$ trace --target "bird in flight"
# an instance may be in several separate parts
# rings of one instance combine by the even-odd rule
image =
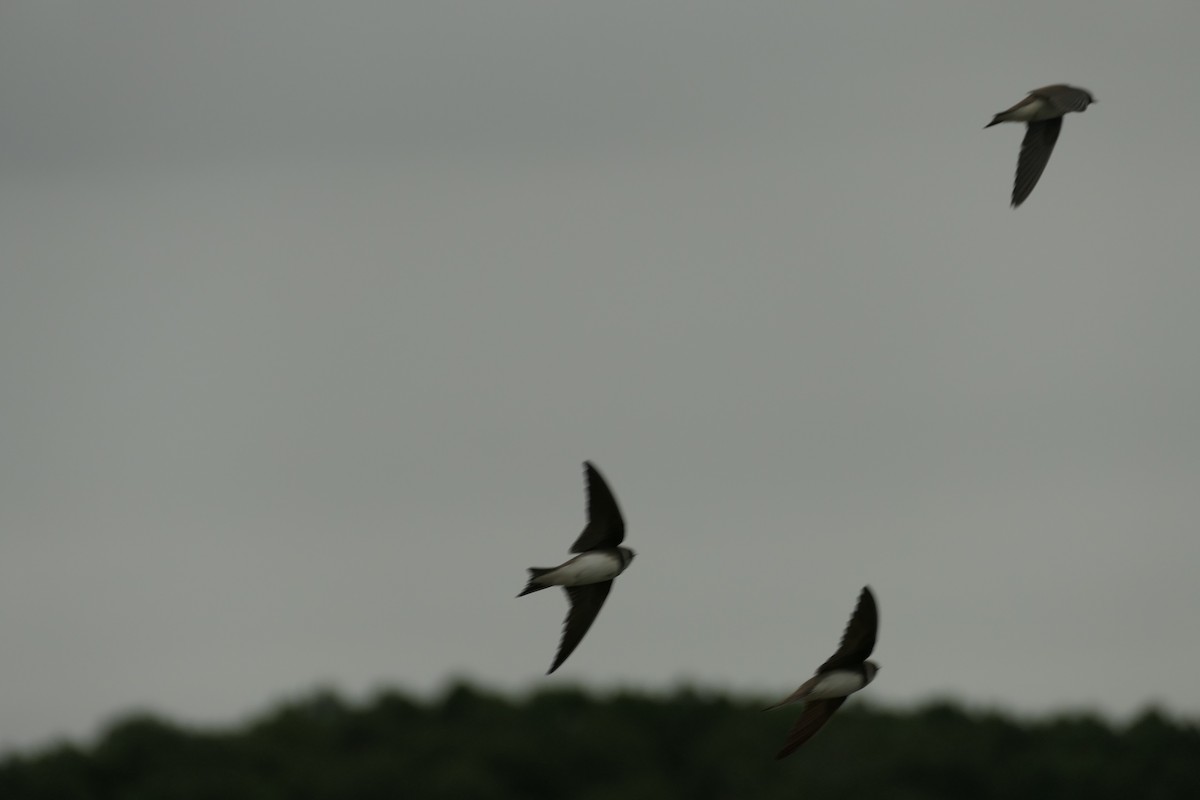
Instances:
[[[786,757],[813,737],[829,720],[849,695],[863,688],[873,680],[879,669],[878,665],[867,660],[875,645],[878,625],[878,613],[875,599],[869,587],[864,587],[859,596],[856,607],[845,630],[838,650],[818,668],[815,674],[784,700],[764,710],[769,710],[793,703],[804,703],[804,709],[789,733],[784,746],[776,755],[777,760]]]
[[[1046,166],[1061,131],[1063,115],[1070,112],[1084,112],[1089,104],[1097,102],[1089,91],[1064,84],[1057,84],[1034,90],[1025,98],[1007,110],[997,113],[985,128],[1004,122],[1026,122],[1027,128],[1020,151],[1011,201],[1012,208],[1018,207],[1024,202],[1038,182]]]
[[[547,674],[553,673],[574,651],[595,620],[611,589],[613,580],[629,566],[635,556],[634,550],[619,546],[624,538],[624,522],[615,498],[600,473],[591,462],[584,462],[588,522],[569,552],[579,554],[556,567],[530,567],[528,583],[518,597],[555,586],[562,586],[567,594],[570,607],[564,625],[559,649]]]

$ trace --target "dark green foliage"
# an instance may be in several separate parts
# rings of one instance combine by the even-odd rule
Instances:
[[[760,713],[761,704],[686,689],[667,696],[628,692],[602,697],[576,690],[546,690],[519,701],[459,683],[435,701],[422,701],[393,691],[358,707],[327,691],[284,705],[238,731],[193,731],[145,714],[116,722],[89,750],[63,744],[36,754],[13,754],[0,761],[0,798],[7,800],[386,800],[612,800],[850,798],[922,799],[1063,798],[1163,800],[1200,797],[1200,730],[1151,710],[1121,730],[1091,716],[1064,716],[1028,724],[992,713],[972,713],[942,701],[911,712],[883,711],[851,702],[822,733],[792,757],[779,763],[773,758],[798,710]]]

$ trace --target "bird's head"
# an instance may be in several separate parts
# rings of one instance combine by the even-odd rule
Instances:
[[[866,683],[870,683],[875,677],[880,668],[877,664],[871,661],[866,661],[864,664],[864,675]]]
[[[618,549],[623,566],[628,566],[636,556],[636,554],[632,549],[625,547],[619,547]]]

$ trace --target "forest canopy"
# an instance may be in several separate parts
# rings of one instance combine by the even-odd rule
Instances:
[[[1065,798],[1162,800],[1200,797],[1200,728],[1150,709],[1121,727],[1090,715],[1060,715],[1030,722],[941,701],[903,712],[850,702],[818,736],[785,761],[773,758],[798,712],[795,707],[762,714],[763,702],[686,688],[664,695],[628,691],[601,694],[575,689],[548,689],[516,698],[459,682],[431,700],[387,690],[358,705],[326,690],[287,702],[234,729],[199,729],[148,714],[128,715],[108,727],[91,745],[64,743],[34,751],[9,753],[0,760],[0,798],[7,800],[394,800],[559,800],[787,798],[954,798]]]

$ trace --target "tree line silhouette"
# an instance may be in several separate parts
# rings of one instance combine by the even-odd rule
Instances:
[[[762,702],[687,688],[666,695],[629,691],[599,694],[578,689],[546,689],[521,697],[507,696],[459,682],[432,700],[390,690],[357,705],[328,690],[284,703],[238,728],[201,730],[148,714],[128,715],[108,727],[90,746],[64,742],[35,751],[9,753],[0,760],[0,797],[4,800],[436,800],[688,800],[866,798],[922,799],[1059,798],[1166,800],[1200,797],[1200,727],[1151,709],[1119,727],[1090,714],[1068,714],[1023,721],[1002,713],[973,711],[951,702],[934,702],[912,710],[892,710],[851,702],[820,735],[788,762],[772,758],[794,714],[761,714]]]

